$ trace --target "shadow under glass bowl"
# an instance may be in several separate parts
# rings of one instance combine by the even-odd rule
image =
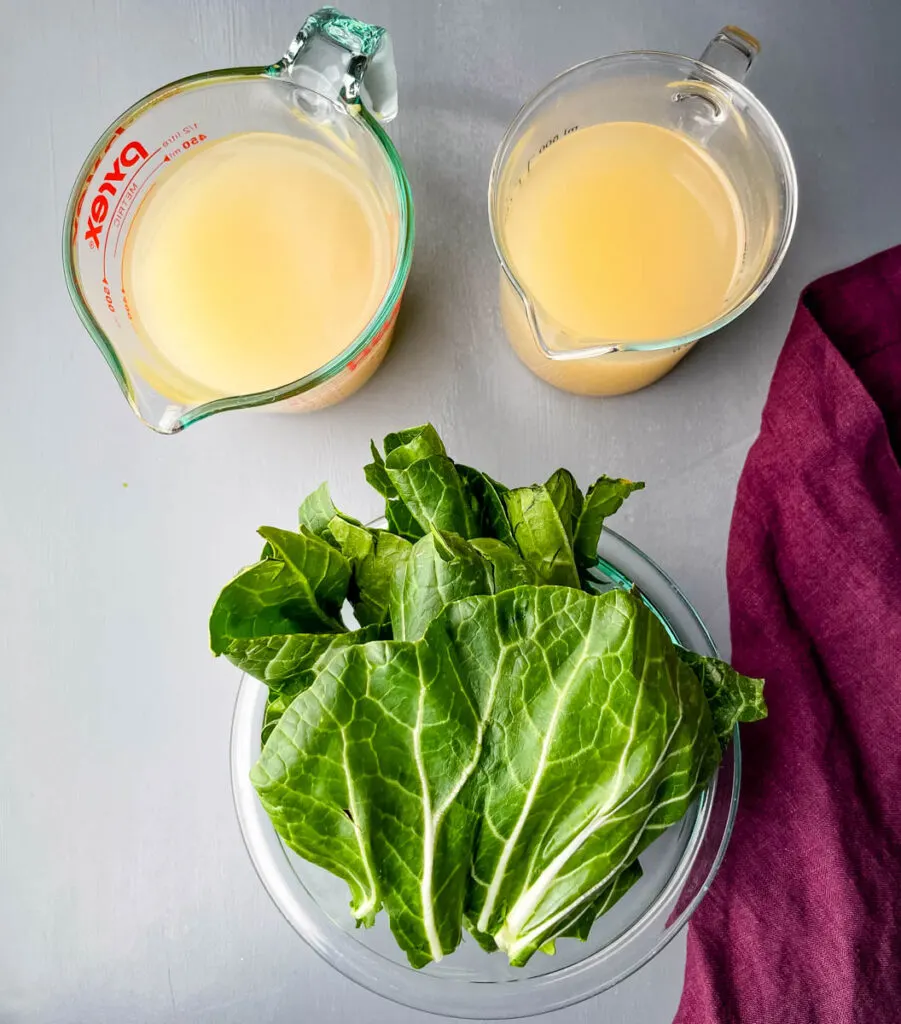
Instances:
[[[588,941],[559,940],[555,956],[537,953],[524,968],[510,967],[503,953],[486,954],[467,934],[456,952],[421,970],[412,969],[391,935],[384,912],[372,929],[356,928],[348,907],[349,895],[345,882],[300,858],[282,843],[261,805],[248,776],[260,753],[260,735],[267,693],[265,686],[246,675],[239,688],[232,726],[231,769],[234,798],[241,831],[255,869],[278,909],[302,938],[335,969],[367,989],[401,1005],[446,1016],[484,1020],[536,1016],[577,1003],[611,988],[645,965],[679,933],[709,888],[724,854],[736,815],[740,780],[740,748],[737,728],[711,783],[682,820],[671,827],[640,855],[643,878],[593,926]],[[705,624],[675,583],[648,557],[617,533],[605,528],[600,541],[597,567],[591,574],[591,589],[634,588],[665,626],[674,641],[703,655],[717,654]]]

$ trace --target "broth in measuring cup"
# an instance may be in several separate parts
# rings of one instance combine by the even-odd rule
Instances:
[[[501,308],[506,332],[515,351],[537,375],[563,389],[584,394],[609,395],[630,392],[654,382],[672,369],[700,338],[716,330],[747,308],[770,282],[785,254],[796,221],[796,175],[785,140],[769,113],[741,83],[760,47],[751,35],[729,25],[712,38],[700,60],[662,52],[634,51],[588,60],[557,77],[522,107],[501,141],[492,169],[489,198],[492,234],[501,268]]]
[[[726,176],[700,147],[673,130],[636,122],[597,124],[564,136],[531,161],[529,173],[511,197],[503,232],[513,269],[541,309],[572,335],[647,342],[686,334],[716,317],[723,306],[739,265],[745,241],[741,205]]]
[[[393,270],[398,226],[390,221],[365,170],[311,140],[268,132],[248,132],[203,145],[172,161],[144,198],[128,233],[123,268],[124,285],[137,331],[177,372],[215,396],[261,392],[300,378],[333,360],[366,326],[386,293]],[[348,255],[353,253],[354,273],[346,274]]]

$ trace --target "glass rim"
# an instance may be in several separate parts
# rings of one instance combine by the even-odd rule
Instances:
[[[409,1008],[458,1019],[497,1020],[537,1016],[571,1006],[613,988],[648,964],[681,932],[709,890],[725,856],[737,815],[741,777],[741,748],[737,724],[719,768],[701,797],[686,847],[670,876],[647,908],[607,944],[584,959],[521,981],[529,990],[528,1006],[534,1006],[541,991],[557,985],[563,991],[531,1011],[524,1009],[524,992],[517,1001],[517,981],[467,981],[411,971],[358,942],[352,950],[345,945],[353,936],[335,927],[294,871],[285,846],[275,832],[249,780],[249,768],[259,755],[259,721],[265,702],[265,685],[244,674],[237,691],[230,733],[230,769],[233,801],[242,841],[260,881],[278,911],[301,939],[331,967],[372,993]],[[731,768],[731,790],[721,793],[728,803],[715,851],[700,885],[678,914],[671,913],[665,931],[646,952],[612,976],[591,978],[591,971],[643,933],[674,900],[678,910],[680,889],[688,883],[712,822],[716,795],[721,784],[720,773]],[[606,526],[601,537],[607,536],[645,563],[696,627],[712,655],[719,653],[700,615],[674,580],[637,546]],[[676,632],[661,609],[652,604],[632,579],[598,552],[598,563],[619,584],[632,584],[675,639]],[[456,990],[469,986],[477,995],[470,1008],[451,1004]],[[405,983],[412,980],[420,990],[414,994]],[[299,886],[306,898],[293,895]]]
[[[64,275],[70,299],[81,321],[113,373],[124,396],[137,416],[158,433],[171,434],[219,412],[271,404],[306,392],[332,379],[365,351],[389,321],[406,285],[412,261],[415,226],[415,214],[411,187],[396,147],[376,118],[363,106],[351,107],[306,85],[300,85],[281,74],[282,68],[277,65],[238,67],[204,72],[172,81],[154,90],[135,102],[111,122],[88,153],[71,188],[63,220],[62,251]],[[344,349],[322,366],[300,378],[279,387],[243,395],[219,397],[184,409],[175,420],[164,427],[146,418],[136,398],[131,375],[120,359],[107,333],[94,315],[83,291],[75,241],[74,225],[90,181],[117,132],[128,127],[154,106],[186,90],[224,84],[230,81],[270,80],[284,82],[287,87],[314,94],[351,118],[373,137],[388,164],[399,212],[398,237],[391,279],[379,304],[366,326]]]
[[[507,127],[493,158],[488,187],[489,224],[495,252],[503,273],[523,303],[532,333],[536,333],[535,311],[538,304],[517,277],[506,252],[501,234],[497,209],[501,174],[510,152],[514,134],[563,80],[576,73],[592,67],[635,62],[649,58],[686,63],[722,88],[738,96],[753,109],[765,126],[787,182],[785,211],[781,221],[779,237],[754,284],[738,302],[714,320],[674,338],[629,341],[613,338],[593,338],[589,344],[550,356],[539,347],[545,357],[562,361],[586,359],[614,352],[638,352],[666,350],[693,343],[725,326],[749,308],[769,285],[784,260],[796,225],[798,201],[797,173],[788,143],[781,129],[766,106],[742,83],[698,59],[672,52],[653,50],[628,50],[585,60],[559,73],[523,103]]]

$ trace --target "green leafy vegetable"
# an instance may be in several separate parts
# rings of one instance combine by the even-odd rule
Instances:
[[[432,528],[447,532],[454,532],[467,539],[479,536],[478,508],[461,475],[447,453],[434,428],[429,425],[385,437],[385,460],[375,474],[383,485],[382,468],[390,484],[387,495],[390,500],[396,494],[424,535]]]
[[[642,871],[639,862],[635,861],[622,870],[588,907],[577,913],[571,924],[565,926],[557,938],[573,937],[585,942],[588,938],[593,922],[614,905],[635,884],[642,878]],[[543,951],[551,953],[555,952],[554,940],[550,940],[542,947]]]
[[[333,520],[339,519],[350,524],[361,525],[358,521],[345,516],[337,510],[331,498],[328,483],[323,483],[302,502],[299,508],[298,517],[301,529],[305,529],[311,533],[329,542],[334,544],[334,538],[329,526]]]
[[[574,525],[582,509],[584,498],[573,476],[568,470],[559,469],[553,473],[544,486],[571,541]]]
[[[436,455],[446,457],[446,449],[437,432],[431,424],[425,425],[387,434],[383,443],[387,463],[396,468],[408,467],[418,462]]]
[[[645,488],[643,483],[608,477],[604,476],[597,480],[589,489],[575,519],[573,544],[575,556],[580,568],[588,568],[596,563],[598,545],[605,519],[615,513],[632,492]]]
[[[484,558],[466,541],[454,534],[443,534],[436,529],[417,541],[395,578],[391,593],[391,618],[394,637],[400,640],[415,640],[423,635],[429,623],[447,604],[466,597],[490,593],[493,576]]]
[[[234,664],[269,686],[271,696],[290,697],[312,683],[321,664],[338,648],[377,639],[379,628],[370,627],[349,633],[340,618],[340,608],[346,598],[350,581],[350,564],[340,553],[313,535],[265,528],[259,532],[267,539],[263,560],[244,570],[222,591],[210,618],[211,647],[216,655],[223,654]],[[275,718],[270,710],[265,725],[270,730]],[[279,713],[284,709],[282,700],[278,705]]]
[[[480,537],[495,538],[515,550],[516,544],[502,496],[507,492],[507,488],[479,471],[463,465],[458,465],[457,469],[475,501],[479,511],[481,530]]]
[[[517,546],[523,558],[545,583],[578,588],[580,583],[572,546],[572,493],[566,493],[566,488],[556,474],[549,482],[552,486],[536,485],[509,490],[503,497]],[[563,518],[556,502],[563,504]]]
[[[340,648],[368,642],[378,638],[379,630],[376,626],[368,626],[357,631],[336,633],[302,634],[278,634],[257,638],[240,638],[231,641],[223,653],[239,668],[268,685],[271,691],[285,695],[293,695],[312,682],[321,659]]]
[[[509,547],[498,539],[487,537],[470,541],[471,546],[486,561],[490,577],[489,593],[496,593],[518,586],[531,584],[538,585],[541,581],[537,574],[528,563],[523,560],[516,550]]]
[[[293,700],[293,696],[286,696],[276,691],[270,691],[267,701],[261,733],[261,742],[265,744],[282,715]]]
[[[409,555],[412,544],[407,540],[384,530],[374,530],[333,522],[332,529],[342,551],[352,564],[353,573],[348,597],[353,607],[355,616],[361,625],[388,625],[390,595],[393,582]]]
[[[553,953],[560,938],[587,939],[593,923],[641,878],[640,856],[645,847],[682,816],[708,782],[736,723],[765,716],[761,681],[744,678],[724,663],[680,649],[641,599],[625,591],[586,593],[604,522],[640,484],[601,476],[584,494],[568,470],[558,469],[545,483],[510,489],[479,471],[453,462],[434,428],[429,425],[389,434],[364,473],[385,502],[387,529],[372,528],[338,510],[324,484],[301,502],[298,533],[263,527],[264,553],[223,589],[210,617],[211,647],[270,688],[262,728],[263,751],[251,777],[277,831],[297,853],[347,882],[353,918],[368,927],[382,909],[413,966],[420,967],[455,950],[465,928],[487,951],[503,950],[513,965],[525,964],[537,951]],[[348,629],[341,612],[349,604],[358,627]]]
[[[731,738],[735,723],[739,721],[746,722],[761,720],[766,717],[767,711],[763,695],[764,680],[742,676],[726,663],[711,657],[704,657],[679,647],[678,654],[683,661],[691,667],[701,682],[713,718],[715,734],[724,748]]]
[[[364,467],[365,479],[386,500],[385,515],[389,529],[392,533],[409,540],[414,541],[425,534],[407,506],[401,499],[387,471],[384,459],[373,442],[371,446],[373,461]]]
[[[339,550],[352,566],[347,596],[361,625],[384,625],[388,619],[388,605],[391,583],[399,566],[408,555],[410,544],[404,538],[383,530],[372,529],[338,511],[331,499],[327,484],[323,484],[300,505],[299,516],[301,527],[315,534]]]
[[[684,814],[719,762],[720,750],[699,678],[678,656],[660,621],[639,600],[620,590],[596,597],[567,587],[525,587],[448,604],[416,642],[380,642],[351,647],[331,658],[311,687],[297,696],[276,726],[251,777],[278,831],[297,852],[349,881],[354,915],[361,920],[384,905],[398,942],[416,967],[439,958],[457,946],[465,916],[486,945],[489,938],[518,965],[561,935],[578,934],[636,879],[635,858],[658,834]],[[324,818],[348,840],[331,847],[323,843]]]
[[[339,616],[350,579],[350,567],[345,558],[328,544],[309,534],[296,534],[273,528],[263,528],[258,532],[265,538],[270,556],[244,570],[225,587],[215,605],[210,620],[211,647],[215,654],[224,654],[232,640],[299,632],[342,632],[346,629]]]

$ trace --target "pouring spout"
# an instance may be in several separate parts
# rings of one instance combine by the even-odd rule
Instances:
[[[266,399],[260,395],[237,396],[223,396],[200,386],[160,360],[153,351],[138,344],[140,340],[137,334],[124,337],[122,349],[113,349],[109,338],[92,333],[93,338],[104,357],[122,393],[136,417],[154,432],[166,435],[178,434],[188,426],[218,412],[244,406],[262,404]]]
[[[620,343],[576,337],[543,311],[507,268],[503,266],[501,276],[501,302],[504,324],[509,334],[511,330],[533,345],[544,358],[560,362],[570,362],[607,355],[622,350]]]
[[[204,403],[181,401],[165,390],[157,387],[148,379],[124,371],[121,376],[116,374],[119,385],[132,410],[140,421],[155,432],[165,435],[179,434],[189,423],[196,421],[198,410],[202,408]]]

